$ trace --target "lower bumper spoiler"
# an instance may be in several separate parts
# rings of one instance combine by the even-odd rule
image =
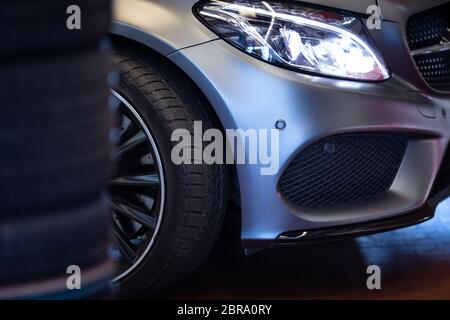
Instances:
[[[399,216],[392,218],[359,224],[349,225],[329,228],[303,231],[296,231],[284,233],[277,237],[276,241],[273,243],[273,247],[288,246],[305,243],[312,243],[338,240],[347,238],[351,238],[385,232],[419,224],[433,218],[435,210],[435,207],[431,205],[426,205],[425,207],[415,212]]]

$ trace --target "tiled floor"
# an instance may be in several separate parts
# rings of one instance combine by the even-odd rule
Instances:
[[[434,219],[418,226],[383,234],[339,242],[285,249],[279,249],[262,252],[247,258],[240,253],[237,234],[230,235],[229,226],[228,233],[204,265],[190,277],[174,288],[163,294],[162,298],[203,299],[374,299],[450,299],[450,200],[441,205]],[[369,291],[366,286],[366,268],[373,263],[381,267],[381,290]]]

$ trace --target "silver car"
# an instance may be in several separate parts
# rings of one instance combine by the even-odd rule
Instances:
[[[158,291],[176,282],[196,268],[210,251],[220,230],[230,197],[240,204],[242,245],[248,255],[269,248],[369,234],[413,225],[432,218],[437,204],[449,195],[450,161],[448,150],[450,135],[450,6],[449,0],[358,0],[253,1],[249,0],[117,0],[111,35],[115,47],[112,59],[120,77],[113,91],[119,116],[116,177],[110,182],[116,244],[111,250],[121,263],[117,278],[126,294],[133,295]],[[201,123],[203,132],[211,128],[223,133],[232,130],[242,130],[235,138],[244,146],[252,130],[264,130],[277,135],[277,166],[271,174],[263,174],[263,162],[230,164],[224,161],[209,163],[195,157],[196,151],[205,149],[207,142],[179,149],[187,153],[188,161],[174,162],[174,151],[181,141],[174,132],[181,129],[189,137],[198,135],[196,123]],[[249,149],[243,158],[251,156]]]

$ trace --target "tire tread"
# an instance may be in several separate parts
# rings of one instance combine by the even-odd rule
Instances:
[[[175,233],[179,235],[167,250],[169,258],[157,270],[153,270],[153,276],[148,279],[141,279],[145,282],[141,287],[148,292],[154,292],[171,285],[191,272],[200,264],[212,248],[219,233],[223,220],[228,200],[228,174],[225,165],[185,165],[181,166],[183,180],[180,185],[182,191],[181,202],[182,223],[178,225]],[[212,128],[218,126],[211,119],[204,104],[194,93],[195,91],[189,83],[183,82],[184,87],[170,85],[147,63],[136,57],[131,58],[128,54],[114,53],[112,57],[114,65],[121,70],[125,81],[129,82],[140,90],[150,104],[166,119],[165,124],[171,131],[181,128],[186,128],[192,132],[194,119],[203,119],[203,125]],[[169,78],[173,76],[173,69],[163,75]],[[127,296],[131,292],[125,292]]]

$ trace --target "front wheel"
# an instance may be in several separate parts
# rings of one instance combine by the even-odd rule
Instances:
[[[204,129],[215,127],[213,119],[207,112],[207,106],[180,72],[162,61],[148,63],[130,53],[114,53],[112,58],[121,80],[112,92],[117,102],[120,116],[117,147],[115,153],[117,160],[116,173],[110,184],[115,242],[111,250],[119,262],[119,270],[115,280],[119,282],[124,296],[153,293],[169,286],[187,275],[197,267],[210,251],[220,230],[227,202],[228,187],[226,167],[222,165],[192,164],[175,165],[171,158],[172,148],[178,143],[170,140],[175,129],[187,129],[193,137],[194,121],[202,121]]]

